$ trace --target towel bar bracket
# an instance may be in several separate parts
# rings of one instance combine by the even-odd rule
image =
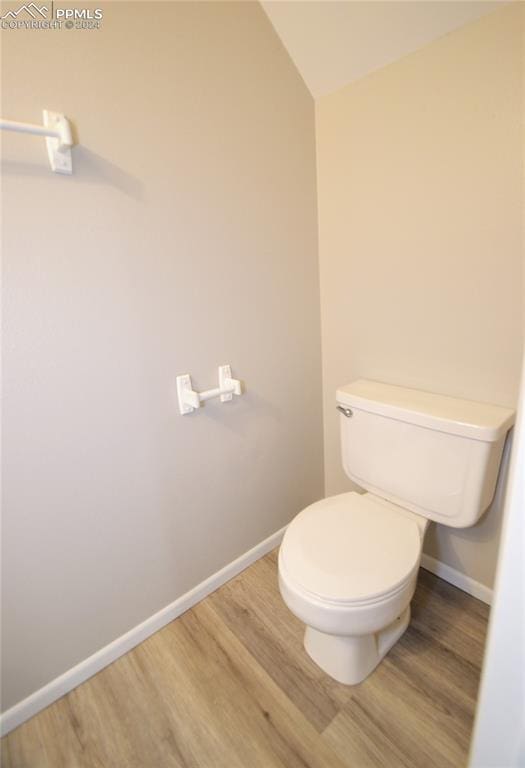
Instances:
[[[43,110],[43,125],[37,125],[9,120],[0,118],[0,129],[20,133],[25,133],[40,136],[45,138],[50,165],[53,172],[70,175],[72,174],[72,152],[73,140],[70,123],[65,115],[48,110]]]
[[[44,121],[44,125],[51,130],[56,132],[59,136],[50,136],[46,137],[46,142],[49,160],[53,172],[72,175],[72,153],[71,148],[73,143],[69,121],[63,114],[53,112],[44,109],[43,113]]]

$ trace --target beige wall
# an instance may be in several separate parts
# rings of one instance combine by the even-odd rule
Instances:
[[[3,708],[7,708],[160,609],[288,522],[302,507],[323,495],[319,308],[313,102],[258,3],[138,3],[105,3],[102,31],[3,33],[3,116],[38,123],[43,106],[67,113],[76,123],[80,145],[74,152],[75,176],[62,178],[49,172],[43,139],[9,134],[4,137],[4,489]],[[196,415],[180,417],[174,395],[175,375],[190,372],[198,389],[215,386],[217,364],[232,363],[234,374],[246,381],[246,395],[231,404],[210,403]]]
[[[334,397],[336,386],[363,377],[513,407],[518,393],[522,335],[523,116],[521,31],[524,9],[520,3],[488,16],[363,79],[316,101],[321,283],[326,493],[333,494],[351,487],[341,468]],[[476,527],[461,531],[432,527],[425,546],[427,552],[486,585],[492,585],[502,505],[495,504]]]

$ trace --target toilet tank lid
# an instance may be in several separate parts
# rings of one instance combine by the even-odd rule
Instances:
[[[361,379],[337,389],[336,398],[338,403],[344,406],[376,414],[447,433],[488,442],[494,442],[502,438],[514,423],[515,413],[512,409],[485,403],[481,403],[392,385],[370,380]]]

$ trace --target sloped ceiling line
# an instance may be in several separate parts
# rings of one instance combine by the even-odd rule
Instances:
[[[454,1],[438,0],[392,1],[358,0],[262,0],[261,4],[315,99],[338,89],[349,83],[412,52],[438,38],[503,6],[507,2],[468,0]]]

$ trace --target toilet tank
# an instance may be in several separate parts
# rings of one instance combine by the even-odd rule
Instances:
[[[463,528],[474,524],[492,502],[506,435],[514,422],[514,411],[503,407],[463,400],[368,380],[359,380],[337,390],[336,399],[341,412],[340,419],[342,459],[345,472],[353,481],[366,490],[427,518],[448,526]]]

